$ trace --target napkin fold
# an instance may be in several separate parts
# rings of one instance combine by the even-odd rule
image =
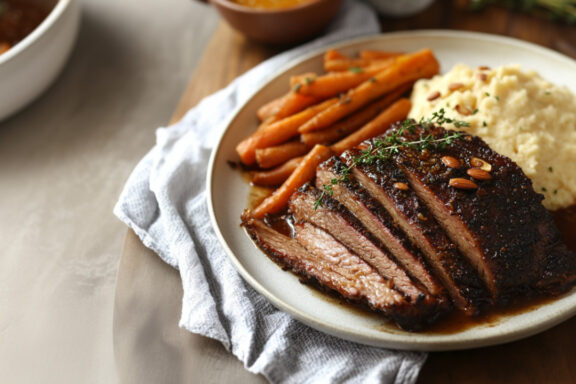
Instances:
[[[244,102],[276,71],[294,58],[328,44],[351,37],[378,33],[379,27],[374,11],[360,1],[346,0],[340,14],[323,37],[274,57],[254,68],[235,80],[226,88],[206,98],[186,114],[179,123],[157,130],[157,143],[139,163],[129,178],[114,209],[115,215],[135,231],[145,246],[151,248],[168,264],[179,269],[184,290],[180,326],[192,332],[218,340],[232,353],[240,359],[249,371],[263,375],[273,383],[414,383],[426,358],[426,353],[397,351],[365,346],[333,337],[308,327],[275,307],[243,281],[229,261],[214,232],[209,218],[206,191],[206,173],[209,156],[233,111]]]

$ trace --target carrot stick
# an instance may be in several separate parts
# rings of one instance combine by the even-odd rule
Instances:
[[[313,72],[308,72],[306,73],[300,74],[295,76],[291,76],[290,81],[290,86],[292,90],[295,87],[299,87],[298,83],[299,84],[308,84],[314,81],[315,81],[318,76],[319,75]]]
[[[325,71],[330,72],[334,72],[347,71],[353,68],[364,68],[388,62],[394,57],[383,59],[355,59],[351,58],[339,59],[335,59],[324,62],[324,67]]]
[[[361,84],[377,75],[384,69],[392,65],[394,61],[392,58],[391,60],[383,61],[365,68],[354,68],[353,70],[329,73],[312,80],[299,83],[292,88],[299,90],[298,93],[323,99],[336,96],[351,89]]]
[[[280,119],[290,116],[303,110],[319,102],[319,99],[315,97],[302,94],[290,91],[285,97],[283,103],[277,111],[275,116]]]
[[[275,99],[265,104],[258,109],[257,115],[260,121],[265,121],[271,117],[277,114],[277,113],[285,102],[286,97],[287,98],[288,94],[283,96]]]
[[[381,113],[374,119],[352,134],[331,146],[332,151],[336,154],[340,154],[346,150],[355,146],[366,140],[381,134],[388,130],[393,123],[405,119],[411,107],[410,100],[403,98],[397,101],[392,105]]]
[[[411,88],[413,83],[411,82],[401,86],[397,89],[388,94],[382,98],[375,101],[341,121],[327,128],[320,130],[302,134],[300,140],[310,147],[316,144],[330,144],[345,137],[355,131],[374,118],[383,110],[389,106]]]
[[[334,60],[335,59],[344,59],[349,57],[336,50],[332,49],[331,50],[327,50],[324,55],[324,61]]]
[[[393,57],[396,57],[404,54],[405,53],[397,52],[384,51],[374,50],[364,50],[360,52],[360,58],[367,60],[371,60],[386,59]]]
[[[275,146],[258,149],[256,151],[256,161],[261,168],[271,168],[281,164],[295,157],[305,155],[312,146],[309,146],[299,140],[297,141],[291,141]]]
[[[365,82],[347,92],[340,102],[330,107],[313,118],[299,128],[299,133],[305,133],[325,128],[333,124],[339,120],[358,110],[372,101],[396,88],[400,85],[421,78],[430,77],[438,73],[439,65],[436,59],[431,51],[427,49],[413,54],[402,56],[396,59],[392,65],[378,74],[371,80]]]
[[[253,165],[256,161],[256,157],[255,153],[256,149],[269,147],[283,143],[298,134],[298,128],[319,113],[337,103],[337,99],[334,98],[308,108],[298,113],[261,128],[256,131],[249,137],[243,140],[236,146],[236,150],[239,155],[242,162],[246,165]]]
[[[298,166],[285,182],[259,205],[254,209],[253,214],[255,218],[262,218],[267,214],[277,213],[286,207],[290,196],[301,186],[312,179],[316,172],[316,167],[322,162],[332,156],[332,152],[328,146],[316,145],[302,160]]]
[[[275,168],[269,170],[261,171],[254,171],[250,173],[250,179],[253,184],[258,186],[275,187],[281,185],[294,171],[298,166],[304,157],[298,157],[289,160],[283,164]]]

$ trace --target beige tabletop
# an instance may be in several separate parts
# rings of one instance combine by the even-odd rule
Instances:
[[[19,114],[0,123],[0,241],[3,245],[0,257],[0,383],[119,383],[113,349],[113,310],[117,272],[126,231],[125,226],[112,215],[112,208],[125,181],[137,162],[154,143],[154,129],[168,121],[217,22],[217,15],[206,5],[187,0],[82,0],[82,20],[77,45],[67,66],[54,85],[39,99]]]

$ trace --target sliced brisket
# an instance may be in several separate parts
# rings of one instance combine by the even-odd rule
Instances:
[[[319,166],[317,170],[316,183],[317,187],[322,189],[324,185],[331,185],[333,198],[346,207],[380,243],[404,268],[411,277],[415,279],[427,289],[430,294],[440,297],[445,295],[445,289],[432,274],[420,251],[411,244],[404,234],[397,226],[384,208],[364,189],[357,183],[351,175],[343,179],[342,171],[345,166],[338,157],[333,157]],[[334,185],[330,184],[332,179],[340,179],[341,181]]]
[[[410,239],[414,243],[420,248],[436,275],[448,291],[456,306],[468,314],[472,315],[481,311],[483,307],[489,304],[489,296],[484,285],[477,272],[466,259],[461,256],[456,247],[448,238],[432,214],[416,195],[411,188],[406,188],[408,181],[403,173],[392,160],[377,160],[370,164],[361,164],[354,167],[351,173],[361,185],[369,191],[372,196],[382,204]],[[343,162],[349,165],[362,154],[358,148],[345,152],[342,156]]]
[[[383,314],[402,328],[410,330],[418,330],[435,321],[441,312],[435,310],[420,312],[421,307],[412,305],[399,292],[392,288],[390,282],[384,279],[377,271],[323,230],[309,223],[299,223],[294,225],[294,239],[275,230],[262,221],[251,217],[248,212],[242,215],[243,226],[260,249],[281,266],[294,272],[304,281],[318,285],[322,288],[337,294],[350,302],[366,305],[373,310]]]
[[[436,298],[430,295],[424,287],[412,281],[405,271],[395,261],[391,259],[388,253],[376,244],[377,242],[355,217],[342,205],[327,195],[323,195],[319,190],[310,185],[306,185],[293,195],[290,202],[289,211],[298,222],[307,221],[321,228],[377,270],[379,274],[391,283],[394,288],[404,295],[407,300],[415,306],[426,307],[437,307],[439,311],[441,306],[446,306],[447,302],[443,297]]]
[[[576,257],[563,244],[552,217],[541,204],[542,196],[534,191],[531,182],[513,161],[491,150],[485,142],[477,137],[466,135],[461,139],[443,147],[424,151],[411,148],[403,148],[395,159],[415,192],[425,203],[451,239],[478,271],[498,303],[507,303],[511,298],[533,294],[537,291],[561,291],[569,288],[576,277]],[[445,137],[447,131],[438,127],[424,131],[420,126],[412,132],[404,131],[402,136],[407,140],[415,140],[427,134],[436,139]],[[464,178],[474,182],[479,187],[468,190],[449,186],[450,179]],[[467,174],[471,168],[476,168],[480,164],[484,164],[484,168],[489,171],[489,179],[474,179]],[[447,167],[442,160],[446,155],[459,161],[460,167]]]

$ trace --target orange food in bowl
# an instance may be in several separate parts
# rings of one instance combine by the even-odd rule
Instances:
[[[341,6],[342,0],[279,0],[275,1],[269,0],[209,0],[218,10],[231,27],[253,40],[266,43],[279,44],[293,44],[303,42],[320,34],[337,14]],[[257,7],[256,4],[274,4],[280,5],[291,4],[291,6],[279,8]],[[240,2],[254,4],[254,6],[241,5]]]
[[[270,9],[281,9],[288,8],[300,5],[306,3],[311,2],[311,0],[229,0],[237,4],[249,7],[257,8]]]

